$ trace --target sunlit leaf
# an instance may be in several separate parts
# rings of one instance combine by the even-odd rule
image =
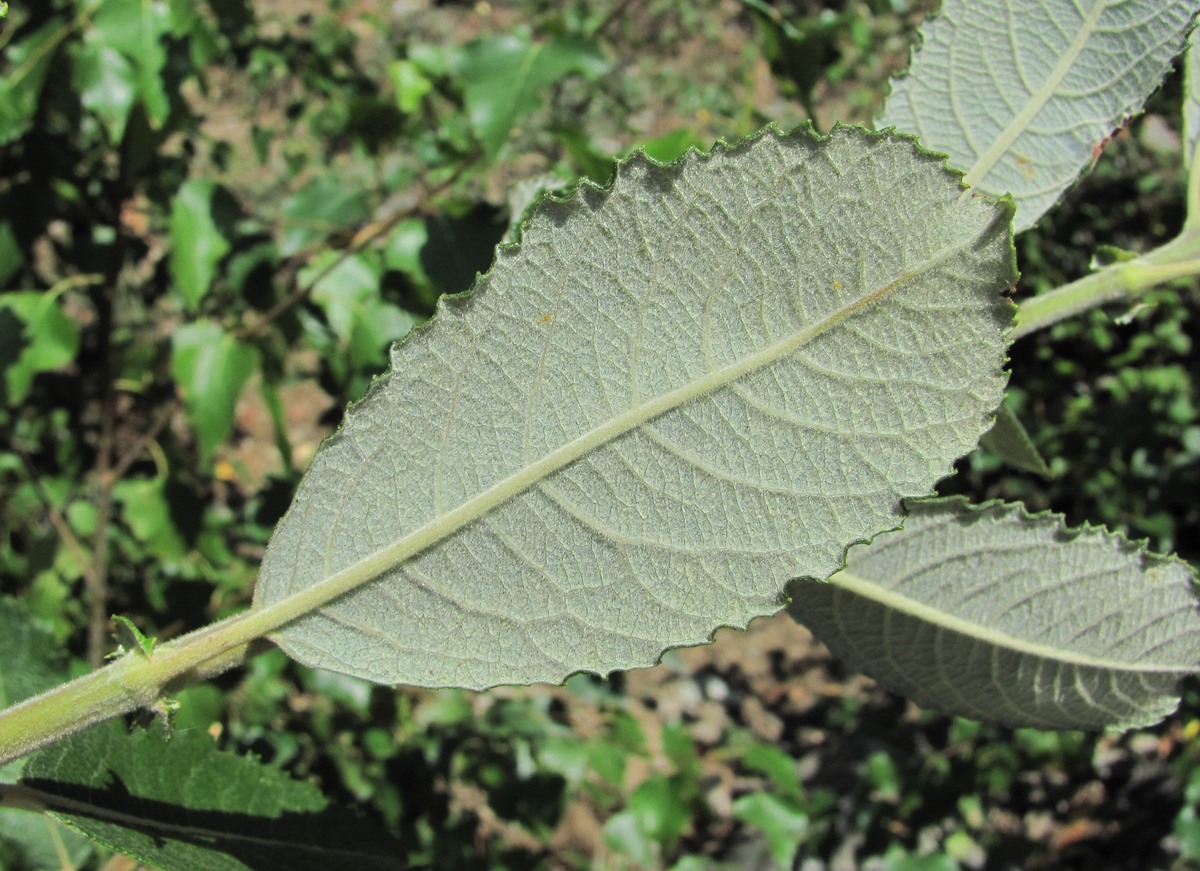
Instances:
[[[996,504],[974,508],[957,499],[916,504],[902,529],[850,550],[847,568],[827,581],[797,581],[789,611],[840,656],[890,689],[950,713],[1013,725],[1065,729],[1139,726],[1154,723],[1177,707],[1179,679],[1195,672],[1200,661],[1200,619],[1192,570],[1179,560],[1149,554],[1144,547],[1097,528],[1068,529],[1057,515],[1027,516],[1019,506]]]
[[[527,222],[519,248],[505,248],[472,295],[441,302],[435,321],[394,348],[391,371],[350,411],[340,432],[321,449],[267,552],[256,593],[256,608],[310,601],[322,610],[289,624],[273,637],[302,662],[387,683],[469,686],[561,680],[576,670],[604,671],[651,664],[670,646],[705,642],[715,629],[774,611],[787,578],[833,573],[847,544],[899,523],[903,495],[926,493],[957,456],[974,447],[1000,400],[1008,305],[999,294],[1013,276],[1007,210],[961,194],[959,180],[907,141],[840,127],[829,139],[773,133],[665,168],[638,157],[622,164],[611,191],[585,186],[567,200],[546,200]]]
[[[1190,0],[945,0],[940,15],[923,26],[923,41],[906,76],[897,80],[877,124],[920,135],[922,145],[949,154],[949,165],[965,172],[967,183],[994,195],[1010,192],[1017,204],[1016,231],[1031,227],[1096,160],[1105,140],[1141,107],[1169,70],[1172,59],[1183,49],[1184,38],[1197,6]]]

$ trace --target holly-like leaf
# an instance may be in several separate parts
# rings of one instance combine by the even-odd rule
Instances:
[[[1015,230],[1029,229],[1096,160],[1106,140],[1140,108],[1162,80],[1180,51],[1197,6],[1188,0],[945,0],[940,15],[923,26],[923,41],[906,76],[897,80],[877,125],[919,135],[922,145],[949,154],[949,165],[966,172],[965,182],[993,195],[1009,192],[1017,203]]]
[[[903,528],[850,551],[847,567],[827,581],[796,581],[789,613],[807,626],[838,655],[891,690],[951,713],[1018,726],[1061,729],[1127,728],[1155,723],[1178,704],[1178,682],[1200,666],[1200,617],[1191,568],[1177,559],[1151,555],[1144,547],[1097,528],[1068,529],[1058,515],[1028,516],[1019,505],[994,504],[975,508],[956,498],[915,504]]]
[[[571,198],[545,200],[470,295],[440,302],[435,321],[394,348],[390,375],[378,381],[316,458],[264,558],[254,605],[299,616],[272,637],[304,663],[388,683],[475,687],[564,679],[570,672],[649,666],[670,646],[705,642],[719,625],[739,625],[778,608],[788,578],[835,572],[848,544],[899,523],[902,496],[926,494],[959,455],[974,447],[1001,398],[1009,305],[1000,294],[1013,277],[1008,208],[962,194],[959,178],[907,140],[839,127],[829,138],[773,132],[665,167],[638,156],[621,164],[609,191],[585,184]]]

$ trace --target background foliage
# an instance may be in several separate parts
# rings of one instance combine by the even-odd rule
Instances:
[[[39,642],[65,648],[64,670],[84,670],[113,649],[111,613],[128,615],[143,632],[167,639],[247,605],[260,552],[316,446],[385,364],[386,346],[430,313],[439,294],[464,290],[539,188],[608,176],[610,159],[640,144],[660,160],[777,122],[869,121],[929,1],[748,0],[370,4],[297,0],[49,0],[10,6],[0,32],[0,581],[36,619]],[[786,617],[668,656],[658,668],[602,680],[577,675],[563,687],[464,692],[393,691],[301,667],[275,651],[181,695],[175,728],[304,779],[399,841],[402,863],[444,868],[635,868],[764,867],[918,869],[1187,867],[1200,860],[1199,695],[1158,729],[1116,737],[1004,730],[921,711],[847,674]],[[1047,482],[976,453],[942,491],[1014,499],[1120,529],[1200,563],[1200,434],[1195,287],[1162,290],[1134,312],[1085,314],[1014,346],[1015,405],[1057,475]],[[1109,146],[1095,173],[1020,244],[1024,294],[1082,275],[1100,243],[1141,251],[1171,238],[1182,219],[1176,81]],[[101,866],[107,858],[68,831],[6,811],[0,819],[0,865],[25,869]]]

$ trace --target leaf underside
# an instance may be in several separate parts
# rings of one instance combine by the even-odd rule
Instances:
[[[1151,555],[1143,547],[1099,528],[1067,529],[1059,515],[1027,515],[1020,506],[993,504],[976,508],[953,498],[913,504],[904,528],[849,551],[846,569],[825,582],[802,580],[793,584],[790,614],[808,627],[840,657],[891,690],[947,712],[1015,726],[1062,729],[1128,728],[1152,724],[1176,709],[1179,679],[1196,671],[1200,658],[1200,619],[1192,569],[1178,559]]]
[[[959,179],[910,140],[839,127],[830,137],[776,131],[665,167],[638,156],[620,164],[611,189],[583,185],[569,200],[545,199],[525,224],[520,247],[503,248],[472,294],[441,301],[435,321],[393,348],[392,367],[317,455],[265,557],[254,604],[264,609],[303,591],[338,589],[371,565],[367,582],[272,636],[301,662],[382,682],[480,688],[504,683],[558,682],[579,669],[600,672],[653,664],[667,647],[706,642],[720,625],[740,626],[777,608],[789,577],[827,576],[840,567],[846,546],[899,523],[902,496],[925,495],[958,456],[973,448],[1000,402],[1010,305],[1000,294],[1013,279],[1009,207],[963,195]]]
[[[925,147],[948,153],[950,165],[967,173],[967,183],[994,196],[1010,192],[1017,204],[1015,231],[1030,228],[1095,161],[1105,140],[1143,105],[1162,80],[1180,51],[1197,6],[1194,0],[946,0],[939,15],[922,26],[923,40],[906,75],[896,80],[877,125],[917,134]]]

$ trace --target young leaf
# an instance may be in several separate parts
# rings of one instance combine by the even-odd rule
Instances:
[[[82,732],[29,758],[20,783],[58,819],[102,845],[165,871],[245,871],[271,868],[322,871],[332,868],[395,869],[396,846],[380,833],[326,807],[326,800],[313,784],[291,780],[284,772],[251,758],[219,751],[205,733],[177,732],[168,744],[157,734],[140,730],[130,734],[121,724],[111,723]]]
[[[975,508],[957,498],[913,504],[904,528],[849,551],[847,568],[827,581],[797,580],[789,613],[812,630],[832,651],[888,688],[951,713],[1018,726],[1060,729],[1130,728],[1155,723],[1177,707],[1179,679],[1195,672],[1200,661],[1200,620],[1192,570],[1180,560],[1148,554],[1144,547],[1097,528],[1067,529],[1058,515],[1027,515],[1020,506],[995,504]]]
[[[1014,230],[1029,229],[1095,161],[1106,139],[1140,108],[1159,84],[1180,50],[1198,4],[1192,0],[945,0],[940,16],[923,26],[924,38],[907,76],[897,80],[877,125],[917,134],[924,146],[948,153],[950,166],[966,171],[965,183],[994,195],[1010,192],[1018,205]]]
[[[1008,208],[961,195],[959,179],[908,140],[839,127],[829,138],[773,132],[665,167],[637,156],[621,163],[608,191],[585,184],[570,199],[546,199],[470,295],[440,302],[436,320],[393,349],[391,375],[379,381],[317,456],[264,558],[254,605],[299,616],[273,637],[304,663],[388,683],[476,687],[563,679],[579,669],[602,671],[650,665],[670,646],[705,642],[719,625],[740,625],[776,609],[787,578],[837,570],[847,544],[898,523],[903,495],[925,493],[955,458],[974,446],[1000,401],[1006,328],[1012,309],[999,293],[1013,278]]]

